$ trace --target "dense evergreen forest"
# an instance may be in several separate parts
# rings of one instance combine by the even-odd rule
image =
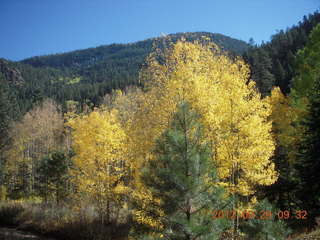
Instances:
[[[218,34],[202,32],[173,34],[129,44],[114,44],[59,54],[35,57],[16,62],[0,58],[0,225],[23,226],[57,236],[62,239],[266,239],[286,239],[317,228],[320,223],[320,159],[319,155],[320,141],[320,13],[316,12],[305,17],[297,24],[272,36],[269,42],[256,45],[252,39],[248,43]]]
[[[127,86],[132,85],[139,85],[138,80],[138,73],[146,58],[153,48],[164,47],[171,41],[175,42],[182,37],[189,41],[200,40],[204,36],[208,37],[222,48],[235,54],[240,55],[248,49],[248,44],[242,41],[230,38],[220,34],[216,34],[200,32],[198,33],[184,33],[172,34],[165,37],[150,39],[130,44],[115,44],[86,49],[67,53],[44,56],[30,58],[17,62],[12,62],[4,60],[0,60],[0,70],[6,77],[8,81],[14,82],[17,77],[21,83],[18,88],[15,86],[19,96],[18,101],[22,112],[30,110],[32,103],[42,98],[48,97],[54,99],[65,107],[66,102],[70,100],[77,101],[81,105],[89,102],[96,106],[100,103],[102,98],[106,93],[110,93],[114,89],[123,89]]]

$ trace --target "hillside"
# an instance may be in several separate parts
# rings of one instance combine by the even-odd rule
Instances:
[[[204,32],[197,32],[195,33],[183,33],[171,34],[165,37],[159,37],[133,43],[125,44],[115,44],[107,45],[59,54],[33,57],[17,62],[2,61],[4,66],[0,69],[4,76],[8,75],[5,69],[16,69],[21,75],[24,80],[24,86],[19,88],[19,100],[24,112],[31,107],[32,103],[44,97],[48,97],[56,99],[59,103],[63,104],[68,100],[74,100],[82,103],[88,100],[94,104],[98,104],[100,98],[107,93],[116,88],[123,88],[128,85],[137,84],[139,70],[144,61],[145,57],[152,51],[153,46],[160,47],[171,41],[175,42],[179,39],[184,38],[188,41],[192,41],[200,39],[204,36],[209,38],[220,47],[224,50],[236,55],[242,55],[248,48],[248,44],[243,41],[237,40],[223,35]]]
[[[151,51],[153,44],[159,45],[159,42],[168,42],[170,38],[174,43],[179,39],[184,38],[188,41],[200,40],[202,36],[208,37],[226,51],[230,51],[240,55],[248,49],[248,45],[243,41],[231,38],[220,34],[204,32],[196,32],[192,33],[183,33],[171,34],[164,37],[153,38],[138,42],[126,44],[117,44],[105,45],[94,48],[89,48],[87,49],[74,51],[66,53],[43,56],[32,57],[21,61],[23,63],[29,64],[35,67],[73,68],[76,69],[90,67],[97,64],[100,64],[107,61],[119,59],[131,59],[137,57],[143,57]]]

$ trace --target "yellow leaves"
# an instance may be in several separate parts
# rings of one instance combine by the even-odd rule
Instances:
[[[144,211],[134,211],[135,219],[136,219],[138,223],[145,224],[149,226],[157,229],[161,229],[163,228],[163,224],[157,219],[147,215]]]
[[[142,203],[141,208],[142,209],[137,209],[133,210],[133,215],[135,218],[137,222],[148,225],[153,228],[158,229],[162,229],[163,227],[162,219],[165,215],[163,211],[160,206],[160,200],[156,198],[154,198],[148,189],[137,189],[137,190],[133,192],[133,198],[141,203]],[[148,209],[149,209],[151,208],[154,210],[151,212],[156,213],[151,215],[150,216]]]
[[[124,161],[126,134],[118,122],[117,115],[117,110],[110,111],[94,111],[86,115],[80,116],[70,119],[67,125],[72,128],[73,145],[75,152],[75,157],[73,158],[76,168],[72,173],[80,190],[94,197],[105,198],[110,200],[116,198],[110,197],[113,195],[122,194],[127,191],[126,187],[121,183],[120,179],[125,173],[125,169],[126,165]]]
[[[270,160],[275,147],[274,140],[271,133],[272,127],[270,119],[270,114],[277,114],[274,110],[274,101],[284,101],[279,92],[270,99],[261,99],[261,95],[256,90],[254,82],[249,80],[249,68],[240,57],[232,60],[219,51],[216,46],[179,41],[162,56],[149,55],[147,67],[140,72],[140,80],[145,86],[145,91],[133,89],[123,91],[116,91],[105,97],[104,102],[107,110],[101,111],[95,111],[87,115],[71,117],[68,124],[72,129],[73,143],[76,154],[74,161],[78,169],[75,173],[80,189],[93,195],[103,196],[109,199],[116,198],[115,196],[128,193],[133,183],[128,186],[121,182],[122,176],[126,175],[127,166],[134,178],[134,190],[131,197],[138,201],[142,202],[142,209],[136,210],[132,213],[139,222],[155,227],[162,227],[161,221],[163,214],[160,200],[155,198],[151,194],[140,181],[140,173],[146,161],[154,158],[153,151],[155,141],[169,125],[179,103],[186,100],[200,115],[200,120],[204,127],[205,141],[212,146],[212,159],[216,164],[221,182],[218,184],[224,186],[232,192],[237,192],[243,195],[252,195],[255,191],[254,187],[258,184],[269,185],[275,182],[277,178],[277,174]],[[151,206],[158,216],[151,216],[146,213]],[[280,114],[274,117],[284,117]]]
[[[123,194],[121,195],[128,193],[130,189],[126,186],[122,184],[117,185],[114,189],[114,192],[117,194]]]
[[[267,98],[272,107],[272,112],[271,116],[273,123],[273,127],[276,139],[278,144],[283,147],[288,151],[289,161],[293,163],[295,153],[298,143],[301,138],[304,131],[303,126],[299,122],[307,113],[295,105],[290,97],[287,97],[282,94],[280,89],[277,87],[272,90],[271,96]]]
[[[253,185],[258,184],[269,185],[276,181],[276,175],[273,164],[269,164],[275,147],[271,132],[272,124],[267,120],[271,113],[271,106],[268,101],[261,99],[261,95],[256,91],[254,82],[249,80],[249,68],[240,57],[232,61],[215,47],[182,41],[178,41],[163,57],[165,63],[159,63],[156,57],[150,57],[147,68],[142,71],[141,77],[148,90],[144,95],[145,100],[133,118],[130,136],[132,140],[132,147],[135,151],[135,159],[138,163],[138,170],[144,161],[148,161],[148,157],[153,157],[150,153],[155,141],[168,125],[178,103],[182,101],[186,101],[201,114],[201,121],[205,128],[205,134],[207,141],[212,143],[212,150],[215,154],[213,159],[218,165],[218,172],[221,179],[228,180],[234,174],[233,165],[237,164],[242,172],[238,190],[245,195],[254,193]]]

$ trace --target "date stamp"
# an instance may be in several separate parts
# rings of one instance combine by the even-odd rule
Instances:
[[[273,212],[270,210],[262,210],[258,211],[250,210],[237,210],[239,211],[233,210],[213,210],[212,213],[212,218],[215,219],[223,219],[221,218],[230,219],[234,219],[238,218],[247,220],[248,219],[268,220],[272,220],[276,218],[280,220],[286,220],[293,219],[302,220],[306,220],[308,214],[306,210],[298,210],[294,212],[291,212],[287,210],[275,212]]]

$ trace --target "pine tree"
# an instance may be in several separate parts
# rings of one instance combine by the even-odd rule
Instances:
[[[309,102],[309,113],[303,123],[305,125],[306,129],[304,137],[301,142],[299,150],[297,166],[299,173],[300,182],[298,190],[296,194],[300,200],[301,208],[307,210],[308,214],[307,218],[309,218],[307,222],[312,226],[315,222],[315,218],[320,216],[319,210],[320,208],[320,185],[318,184],[320,181],[320,156],[319,154],[320,144],[320,80],[319,77],[315,82],[311,93],[308,98]]]
[[[286,73],[285,72],[278,58],[275,63],[274,69],[276,81],[276,85],[281,87],[281,89],[284,89],[287,85],[288,87],[288,83],[285,82]]]
[[[274,76],[271,72],[272,68],[272,61],[267,51],[262,48],[255,48],[251,49],[247,57],[247,60],[250,64],[252,69],[252,73],[251,75],[252,79],[256,82],[258,88],[263,95],[267,95],[270,94],[272,86],[274,86],[275,81],[275,77]]]
[[[50,196],[54,198],[58,205],[67,195],[68,191],[67,186],[69,182],[68,179],[69,178],[68,173],[70,165],[70,160],[66,154],[58,151],[54,151],[54,152],[44,157],[41,161],[37,170],[39,175],[37,180],[38,180],[39,193],[45,199],[46,203]]]
[[[222,210],[228,205],[228,201],[223,196],[223,188],[215,186],[217,181],[215,168],[210,159],[210,152],[207,143],[203,141],[202,132],[202,128],[198,122],[199,115],[192,111],[187,103],[183,103],[178,108],[169,127],[158,140],[154,151],[155,157],[147,163],[142,175],[143,182],[155,200],[152,204],[138,203],[138,208],[140,215],[147,219],[148,217],[160,219],[162,227],[156,226],[150,228],[149,236],[155,236],[155,238],[162,236],[167,239],[218,239],[219,234],[228,226],[229,221],[225,219],[216,220],[212,218],[212,210],[217,209]]]

